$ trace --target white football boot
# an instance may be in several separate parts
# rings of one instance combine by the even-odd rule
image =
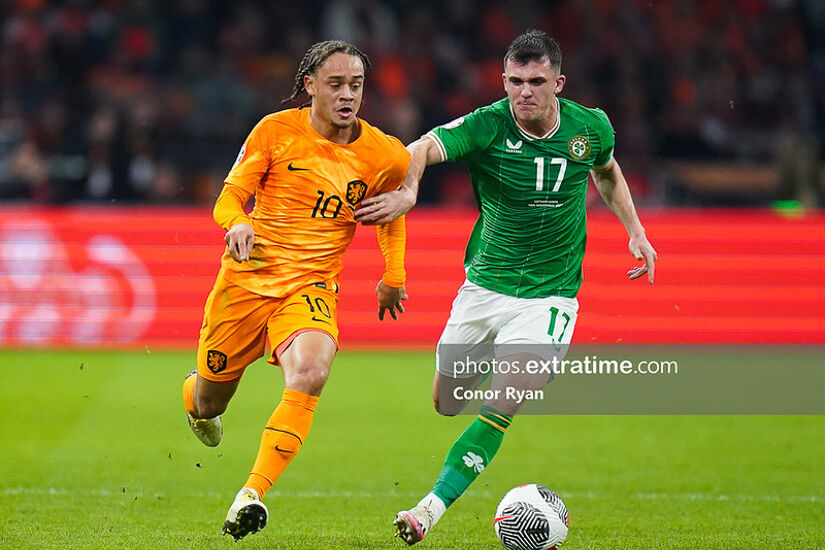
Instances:
[[[187,416],[189,425],[193,432],[203,444],[211,447],[215,447],[220,443],[222,435],[222,422],[220,416],[209,419],[197,419],[187,412]]]
[[[396,517],[393,523],[397,530],[394,536],[402,538],[408,545],[412,545],[422,540],[433,525],[433,512],[429,507],[419,504],[411,509],[398,512]]]
[[[222,533],[231,535],[237,541],[249,534],[255,533],[263,529],[268,520],[268,509],[261,501],[255,490],[244,487],[238,493],[227,514],[223,527]]]

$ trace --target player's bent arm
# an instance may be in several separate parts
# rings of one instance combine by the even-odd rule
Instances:
[[[251,220],[244,211],[244,207],[252,195],[249,192],[238,186],[226,183],[213,208],[213,218],[223,229],[229,231],[236,223],[246,223],[251,225]]]
[[[647,273],[650,284],[654,282],[654,271],[657,253],[648,240],[633,203],[629,188],[618,163],[614,158],[605,167],[591,169],[591,173],[596,187],[604,201],[625,227],[630,238],[628,246],[630,251],[636,259],[645,261],[644,265],[631,269],[628,273],[629,278],[636,279]]]
[[[406,236],[405,220],[403,216],[390,223],[377,228],[378,243],[385,258],[385,273],[376,288],[379,308],[378,312],[379,320],[383,320],[385,311],[389,311],[393,319],[398,319],[398,313],[405,312],[401,301],[408,299],[404,286],[406,274],[404,267]]]
[[[355,213],[356,220],[367,225],[380,225],[389,223],[406,213],[416,204],[419,184],[426,167],[443,161],[435,141],[426,135],[406,146],[411,155],[410,162],[404,180],[397,190],[391,191],[366,199]]]
[[[251,196],[249,192],[237,186],[226,183],[216,202],[213,212],[213,217],[218,224],[227,231],[225,238],[231,257],[238,262],[248,260],[250,252],[254,243],[254,231],[251,220],[245,212],[243,208]]]

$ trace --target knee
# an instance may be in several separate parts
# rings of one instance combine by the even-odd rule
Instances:
[[[293,364],[291,369],[285,380],[286,386],[295,390],[312,395],[319,395],[324,387],[329,375],[330,366],[327,361],[319,357],[305,357]]]
[[[461,412],[461,408],[453,407],[448,406],[440,402],[437,396],[433,396],[433,405],[435,410],[439,415],[451,417],[456,416]]]

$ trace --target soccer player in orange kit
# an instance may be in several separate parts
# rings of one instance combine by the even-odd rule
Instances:
[[[363,199],[400,186],[411,158],[402,143],[356,117],[361,105],[367,57],[355,47],[343,41],[325,41],[311,46],[299,66],[291,101],[305,91],[312,98],[308,108],[286,110],[265,116],[247,137],[214,208],[214,220],[226,230],[227,247],[215,285],[207,300],[197,353],[197,369],[184,381],[183,398],[192,430],[205,445],[216,446],[222,439],[221,419],[247,365],[264,355],[267,337],[272,350],[268,362],[282,366],[285,387],[281,401],[267,423],[251,473],[229,509],[222,531],[237,540],[264,527],[269,513],[261,499],[296,454],[309,432],[313,413],[337,350],[337,295],[342,256],[357,230],[354,211]],[[385,272],[377,287],[379,320],[388,311],[393,318],[404,311],[402,300],[406,299],[404,263],[405,229],[403,218],[378,228],[378,240],[386,262]],[[256,206],[248,216],[242,208],[254,194]]]

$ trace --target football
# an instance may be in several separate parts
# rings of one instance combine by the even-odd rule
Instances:
[[[535,484],[525,484],[512,489],[504,495],[497,507],[494,522],[495,532],[501,543],[509,550],[551,550],[559,548],[567,536],[569,523],[567,509],[560,497],[553,491],[543,486]]]

